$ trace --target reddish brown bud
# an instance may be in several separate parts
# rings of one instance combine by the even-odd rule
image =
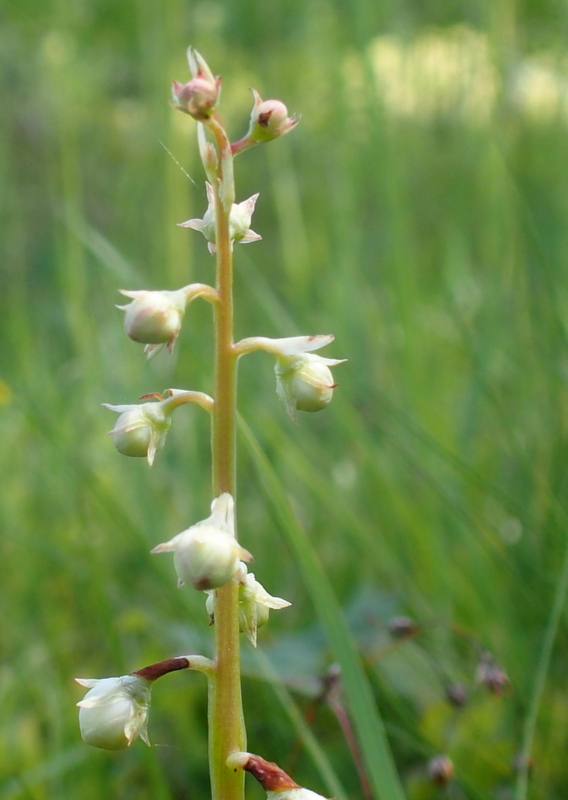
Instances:
[[[464,707],[468,701],[468,693],[463,685],[456,683],[448,686],[446,690],[446,698],[451,705],[457,708]]]
[[[502,696],[509,686],[510,682],[508,675],[498,664],[491,659],[491,656],[484,654],[478,666],[476,676],[477,681],[482,684],[492,693],[498,696]]]
[[[391,619],[388,624],[388,630],[392,637],[396,639],[403,639],[415,635],[418,631],[418,626],[415,621],[408,617],[404,616],[398,616]]]
[[[428,774],[432,781],[441,786],[445,785],[454,777],[454,765],[450,758],[444,755],[439,755],[431,760],[428,764]]]

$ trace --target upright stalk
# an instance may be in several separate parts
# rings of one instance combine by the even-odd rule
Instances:
[[[233,197],[232,170],[227,170],[228,161],[231,157],[229,143],[220,124],[212,119],[210,128],[216,137],[219,156],[218,179],[214,186],[215,199],[217,264],[216,287],[220,298],[215,308],[215,404],[212,421],[212,456],[213,492],[215,497],[226,491],[235,497],[236,479],[236,373],[237,361],[233,341],[233,284],[232,250],[229,227],[230,202],[222,198]],[[215,613],[216,680],[212,682],[209,704],[209,747],[212,800],[241,800],[244,796],[244,772],[229,769],[226,765],[227,757],[233,752],[246,750],[246,735],[241,697],[238,609],[238,585],[234,580],[216,590]]]

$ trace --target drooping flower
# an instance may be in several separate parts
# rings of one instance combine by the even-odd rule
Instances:
[[[138,735],[148,746],[147,721],[151,697],[149,681],[135,674],[102,679],[76,679],[77,683],[89,689],[83,700],[79,702],[79,721],[82,737],[87,744],[107,750],[117,750],[129,747]]]
[[[188,83],[184,84],[174,81],[172,85],[172,103],[175,108],[191,116],[198,121],[208,119],[214,111],[219,100],[221,83],[221,77],[215,77],[204,59],[197,51],[190,47],[187,51],[188,62],[192,78]]]
[[[268,622],[270,609],[280,609],[288,607],[292,604],[282,598],[271,596],[255,578],[254,573],[247,573],[246,565],[242,563],[238,574],[239,586],[239,630],[245,633],[252,645],[256,648],[257,638],[257,630]],[[212,621],[214,621],[214,592],[209,592],[206,602],[206,608]]]
[[[277,393],[284,403],[291,418],[296,421],[296,410],[312,412],[323,410],[331,401],[335,384],[329,367],[343,363],[347,359],[328,359],[311,353],[335,340],[333,335],[317,335],[275,339],[264,337],[252,337],[242,340],[234,346],[238,357],[257,350],[263,350],[276,356],[275,372],[277,383]]]
[[[115,425],[109,434],[113,436],[114,445],[119,452],[127,456],[136,457],[146,457],[151,467],[156,453],[163,448],[167,432],[171,425],[171,419],[168,407],[164,401],[139,404],[128,404],[114,405],[103,403],[104,407],[120,415]]]
[[[275,99],[263,100],[257,91],[252,89],[254,104],[251,114],[249,131],[246,138],[255,143],[272,140],[289,132],[298,124],[298,118],[294,116],[289,117],[286,105],[280,101]]]
[[[235,242],[244,244],[260,240],[261,236],[250,229],[252,216],[259,193],[238,204],[232,203],[229,219],[229,232],[231,243]],[[208,241],[208,248],[211,253],[215,253],[216,249],[215,239],[216,235],[216,229],[215,200],[213,188],[210,183],[206,181],[206,186],[208,202],[208,207],[202,219],[191,219],[178,225],[196,230],[202,233]]]
[[[285,404],[289,414],[294,420],[296,410],[311,412],[319,411],[326,407],[331,401],[334,389],[337,385],[334,381],[329,366],[333,366],[343,363],[344,359],[335,359],[325,358],[309,352],[298,356],[284,357],[278,358],[275,368],[278,395]]]
[[[234,502],[230,493],[222,493],[211,505],[211,514],[208,518],[197,523],[168,541],[155,547],[151,553],[173,552],[175,569],[178,576],[178,586],[188,583],[200,590],[213,590],[225,584],[236,576],[240,565],[240,560],[251,561],[252,557],[250,553],[240,546],[235,537],[234,520]]]
[[[114,427],[109,433],[113,438],[116,449],[122,454],[133,457],[146,457],[150,466],[152,465],[155,455],[164,445],[167,432],[171,425],[171,412],[180,405],[187,403],[196,403],[210,411],[214,401],[205,393],[173,389],[168,389],[165,397],[159,394],[145,395],[142,399],[153,398],[158,401],[135,404],[114,405],[103,403],[104,407],[120,415]]]
[[[123,295],[132,299],[132,303],[116,306],[125,312],[124,324],[126,333],[132,340],[145,344],[144,353],[150,358],[166,345],[171,353],[180,331],[183,317],[188,304],[197,297],[204,296],[213,301],[218,296],[214,288],[205,284],[191,284],[176,291],[149,291],[145,290],[133,291],[120,290]]]

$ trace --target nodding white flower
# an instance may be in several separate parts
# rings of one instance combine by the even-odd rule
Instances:
[[[256,648],[257,638],[257,630],[268,622],[270,609],[280,609],[288,607],[292,604],[282,598],[271,596],[255,578],[254,573],[247,573],[246,565],[242,562],[237,577],[239,581],[239,630],[245,633],[252,645]],[[209,591],[206,603],[206,609],[214,623],[214,593]]]
[[[119,405],[103,404],[104,407],[120,415],[114,427],[108,434],[113,436],[114,445],[119,452],[127,456],[136,457],[146,457],[151,467],[156,453],[163,448],[167,432],[171,425],[170,408],[167,401],[127,405]]]
[[[296,410],[314,412],[321,410],[329,404],[332,398],[333,390],[337,385],[334,381],[329,367],[343,363],[344,359],[339,360],[326,358],[310,353],[306,353],[297,356],[279,357],[275,366],[275,371],[277,383],[277,392],[280,398],[285,404],[289,414],[294,420]]]
[[[190,47],[187,52],[188,61],[192,79],[184,85],[173,80],[172,89],[172,102],[175,108],[191,116],[197,120],[207,120],[215,109],[220,96],[221,78],[215,77],[204,59],[197,51]]]
[[[240,560],[251,561],[252,557],[250,553],[240,546],[235,537],[234,520],[234,502],[230,493],[222,493],[211,505],[211,514],[208,518],[197,523],[168,541],[153,548],[152,553],[174,552],[174,564],[178,578],[178,586],[188,583],[200,590],[210,590],[218,588],[234,578],[239,570]]]
[[[229,230],[231,241],[244,244],[260,240],[261,236],[250,229],[252,216],[259,193],[238,204],[232,203],[229,219]],[[208,241],[208,248],[211,253],[215,253],[216,249],[215,239],[216,235],[215,223],[216,223],[214,190],[210,183],[206,181],[206,186],[208,201],[208,207],[202,219],[191,219],[178,225],[182,227],[187,227],[201,232]]]
[[[311,353],[335,340],[333,335],[314,335],[274,339],[266,337],[251,337],[242,340],[235,345],[236,352],[239,357],[258,350],[263,350],[276,356],[275,372],[277,383],[277,393],[284,403],[291,418],[296,421],[296,410],[311,412],[322,410],[331,401],[335,384],[329,367],[344,363],[347,359],[329,359]]]
[[[149,291],[145,290],[133,291],[120,290],[121,294],[133,300],[128,305],[116,305],[119,309],[125,311],[124,327],[127,334],[132,340],[146,345],[144,352],[150,358],[166,345],[171,353],[180,331],[183,317],[187,306],[195,297],[204,296],[211,300],[216,296],[216,290],[205,284],[192,284],[175,291]]]
[[[297,125],[299,120],[296,116],[289,117],[286,105],[280,101],[275,99],[263,100],[257,91],[253,89],[254,105],[251,114],[249,131],[246,138],[255,143],[272,140],[289,132]]]
[[[77,704],[80,708],[79,721],[82,738],[88,745],[109,750],[117,750],[129,747],[138,735],[148,746],[147,721],[151,697],[149,681],[137,675],[130,675],[101,679],[88,679],[76,678],[76,682],[89,689],[84,699]]]
[[[165,397],[156,393],[145,395],[142,399],[154,398],[159,402],[149,402],[140,404],[114,405],[103,403],[104,407],[120,415],[114,427],[109,433],[113,438],[116,449],[122,454],[133,457],[146,457],[150,466],[152,465],[155,455],[164,445],[167,432],[171,425],[171,414],[177,406],[187,403],[196,403],[209,410],[213,407],[213,400],[204,393],[174,389],[168,389]]]

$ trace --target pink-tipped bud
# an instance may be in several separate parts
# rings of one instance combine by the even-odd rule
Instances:
[[[200,121],[206,120],[214,111],[219,99],[220,93],[221,77],[215,77],[201,55],[190,47],[187,53],[192,79],[184,85],[174,80],[172,86],[172,97],[174,107]]]
[[[251,114],[249,131],[246,138],[251,142],[258,143],[272,140],[289,132],[298,124],[298,120],[295,116],[289,117],[286,105],[280,101],[275,99],[263,100],[256,90],[252,90],[254,100],[254,104]]]

